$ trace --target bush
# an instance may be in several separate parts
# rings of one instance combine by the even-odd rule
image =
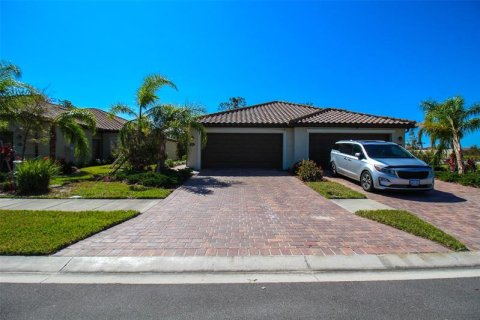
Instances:
[[[302,181],[309,181],[307,182],[319,181],[322,179],[323,173],[321,167],[317,166],[317,165],[314,161],[310,160],[302,160],[298,165],[298,167],[295,172],[295,174],[299,176]]]
[[[35,194],[48,192],[49,183],[51,178],[60,173],[60,167],[53,162],[47,159],[38,159],[36,160],[27,160],[17,166],[16,173],[16,178],[18,190],[21,194]]]
[[[442,181],[458,183],[462,185],[476,187],[480,187],[480,173],[478,172],[471,172],[465,173],[461,175],[456,172],[445,171],[435,172],[437,178]]]
[[[148,187],[171,188],[175,187],[182,184],[184,182],[190,177],[192,173],[191,169],[187,168],[186,169],[178,170],[179,171],[167,169],[162,173],[148,171],[144,172],[120,172],[116,174],[116,179],[125,181],[129,184],[137,184],[142,185]]]

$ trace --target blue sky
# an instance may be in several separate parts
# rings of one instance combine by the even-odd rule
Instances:
[[[53,98],[70,100],[77,106],[107,109],[116,102],[133,104],[135,91],[146,74],[160,73],[174,82],[180,90],[162,89],[160,93],[162,101],[172,103],[201,103],[211,112],[216,111],[218,104],[232,96],[244,96],[249,104],[281,100],[342,108],[361,112],[421,120],[420,101],[428,99],[442,100],[460,93],[469,105],[480,100],[480,2],[348,2],[198,1],[194,2],[118,1],[0,1],[0,58],[18,64],[23,70],[23,80],[45,90]],[[464,138],[463,145],[480,144],[480,132]]]

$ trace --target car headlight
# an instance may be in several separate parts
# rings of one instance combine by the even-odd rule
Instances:
[[[374,165],[375,169],[380,172],[391,175],[395,175],[396,173],[394,169],[391,169],[387,167],[383,167],[378,165]]]

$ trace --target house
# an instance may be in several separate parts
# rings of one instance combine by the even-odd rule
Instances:
[[[87,131],[86,134],[90,142],[91,152],[91,160],[96,159],[109,159],[117,143],[117,137],[119,131],[127,120],[119,117],[110,117],[109,113],[99,109],[93,108],[85,108],[93,114],[96,120],[96,131],[93,137],[91,132]],[[0,144],[10,144],[14,147],[17,157],[23,148],[24,140],[24,133],[21,127],[12,123],[7,131],[0,132]],[[67,144],[60,130],[57,127],[56,138],[56,146],[55,151],[56,159],[63,159],[68,162],[71,161],[75,162],[73,146]],[[36,146],[33,142],[26,142],[25,158],[46,157],[50,155],[50,147],[49,142],[44,142],[40,143]],[[68,108],[51,103],[45,103],[45,114],[46,118],[55,118],[60,114],[69,110]]]
[[[93,114],[96,120],[96,131],[94,136],[87,130],[86,135],[90,142],[91,156],[87,161],[98,159],[105,160],[112,157],[112,153],[117,145],[119,132],[127,120],[117,116],[111,117],[110,113],[104,111],[96,108],[84,108]],[[11,125],[7,131],[0,132],[0,147],[4,144],[9,144],[13,145],[18,157],[23,147],[24,138],[22,129],[15,125]],[[55,149],[56,159],[63,159],[68,162],[75,162],[73,146],[67,144],[59,129],[57,127],[56,138],[56,147]],[[50,153],[50,146],[48,142],[39,144],[35,149],[35,144],[31,142],[27,142],[25,156],[26,158],[47,157]],[[60,105],[49,103],[45,104],[47,118],[55,118],[60,114],[69,110],[69,109]],[[166,146],[167,157],[176,160],[177,158],[177,144],[175,140],[168,139]]]
[[[377,116],[334,108],[318,108],[307,105],[278,101],[273,101],[247,107],[202,116],[200,120],[207,132],[207,145],[202,149],[200,136],[198,132],[194,132],[194,141],[189,151],[188,165],[194,169],[225,168],[251,168],[288,169],[295,163],[303,159],[312,159],[325,168],[329,164],[330,151],[335,142],[342,139],[387,140],[403,145],[406,130],[415,127],[415,121],[382,116]]]

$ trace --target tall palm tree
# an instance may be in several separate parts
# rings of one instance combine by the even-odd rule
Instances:
[[[50,126],[49,135],[49,153],[51,158],[55,160],[56,150],[56,144],[57,138],[56,129],[58,128],[62,134],[66,142],[73,145],[75,157],[83,160],[87,158],[90,153],[90,144],[84,129],[90,130],[91,134],[94,135],[96,127],[96,117],[90,112],[91,111],[73,108],[56,116],[53,120],[49,122]]]
[[[164,77],[157,74],[153,74],[146,77],[136,94],[136,100],[137,110],[124,104],[116,104],[110,110],[111,115],[124,114],[133,119],[125,123],[120,133],[120,147],[124,156],[130,163],[134,170],[142,170],[148,163],[150,155],[147,150],[151,144],[149,140],[151,131],[150,121],[144,113],[151,107],[158,104],[159,100],[156,92],[163,87],[168,86],[176,90],[177,89],[174,83]]]
[[[459,174],[463,174],[465,169],[464,166],[461,142],[462,137],[466,134],[480,129],[480,104],[475,104],[466,109],[463,98],[459,96],[447,99],[442,104],[435,101],[426,101],[420,104],[425,114],[425,119],[421,126],[421,132],[429,135],[432,141],[439,140],[441,146],[451,145],[455,153],[457,164]]]
[[[203,126],[197,120],[198,116],[203,112],[201,109],[187,106],[181,107],[176,107],[172,105],[158,105],[151,108],[147,113],[147,114],[151,120],[152,128],[152,133],[158,142],[158,153],[156,171],[160,172],[165,168],[166,152],[166,146],[167,138],[172,138],[178,141],[187,141],[188,146],[192,138],[192,131],[196,130],[200,132],[202,139],[202,144],[205,144],[206,134]]]
[[[15,109],[20,106],[31,104],[35,103],[40,100],[45,100],[44,96],[31,86],[18,80],[21,76],[21,71],[19,67],[13,64],[2,61],[0,63],[0,129],[4,129],[8,124],[8,122],[14,120],[15,114]]]

